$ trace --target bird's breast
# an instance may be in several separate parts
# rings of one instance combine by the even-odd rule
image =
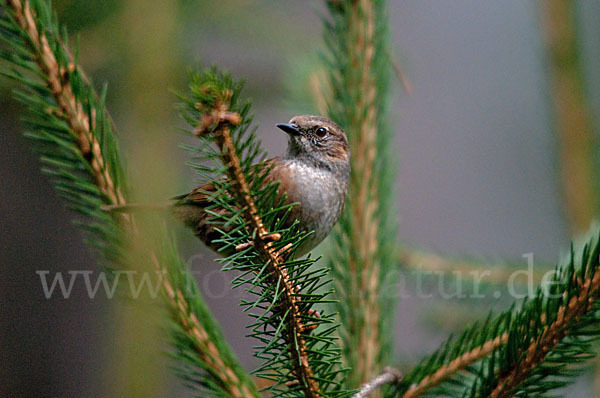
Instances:
[[[345,200],[347,185],[345,181],[341,181],[332,171],[296,162],[290,162],[286,165],[288,169],[285,175],[289,177],[281,180],[281,187],[287,194],[289,202],[299,202],[300,204],[292,213],[306,232],[314,231],[312,235],[308,238],[306,244],[308,251],[318,244],[328,235],[340,216]]]

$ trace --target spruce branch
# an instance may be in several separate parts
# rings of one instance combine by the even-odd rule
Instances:
[[[257,397],[258,395],[254,382],[246,374],[239,364],[235,363],[232,351],[226,344],[219,326],[210,315],[210,311],[204,303],[192,277],[184,271],[184,265],[174,250],[169,250],[166,255],[171,257],[166,261],[160,261],[156,254],[150,253],[153,263],[157,270],[171,277],[162,279],[162,291],[165,298],[174,327],[173,340],[178,353],[174,356],[182,362],[182,367],[179,371],[183,379],[190,380],[211,390],[227,396],[236,398]],[[199,373],[196,379],[191,377],[199,372],[191,368],[185,367],[184,362],[188,362],[208,373],[211,377]],[[170,263],[170,268],[164,265]]]
[[[252,196],[230,133],[230,125],[239,125],[242,117],[237,113],[229,111],[229,104],[227,100],[233,93],[224,92],[216,94],[224,101],[217,100],[216,108],[212,113],[204,115],[199,124],[200,128],[195,131],[198,136],[207,132],[206,126],[215,126],[211,131],[220,150],[229,178],[233,183],[230,190],[236,197],[238,202],[244,209],[243,215],[250,227],[250,234],[254,236],[253,246],[257,248],[271,275],[273,280],[281,283],[281,298],[284,305],[289,312],[286,328],[291,351],[293,352],[293,371],[295,376],[301,383],[306,397],[317,397],[321,396],[319,385],[315,379],[307,357],[305,340],[302,334],[305,330],[297,301],[297,288],[292,283],[286,270],[283,266],[283,259],[273,246],[273,240],[279,240],[279,236],[268,232],[264,225]]]
[[[600,294],[600,238],[596,235],[588,239],[587,243],[576,250],[572,244],[570,257],[565,265],[556,268],[554,276],[546,286],[538,288],[535,296],[523,302],[517,309],[513,308],[482,324],[472,326],[457,339],[450,339],[435,353],[421,361],[402,381],[396,391],[398,396],[415,397],[424,393],[448,395],[462,395],[474,397],[505,397],[519,395],[540,395],[567,384],[578,374],[577,365],[595,356],[592,343],[600,337],[600,331],[597,326],[600,316],[597,298]]]
[[[225,256],[221,261],[225,264],[223,270],[236,270],[240,274],[233,281],[234,287],[245,286],[254,299],[241,302],[253,319],[250,336],[258,339],[261,345],[255,348],[255,356],[263,361],[255,374],[274,383],[266,387],[274,395],[284,397],[333,397],[348,396],[349,392],[341,388],[339,381],[341,375],[340,354],[335,342],[335,324],[333,318],[315,307],[331,302],[326,298],[330,293],[323,289],[329,282],[326,269],[314,267],[315,260],[311,258],[295,259],[294,252],[308,235],[297,231],[297,220],[290,226],[285,222],[293,205],[287,205],[277,190],[278,182],[269,182],[266,178],[270,169],[269,162],[265,162],[266,155],[250,127],[249,104],[240,101],[241,84],[234,81],[230,76],[215,69],[209,69],[191,74],[190,95],[182,97],[182,115],[191,127],[190,133],[200,139],[201,145],[188,147],[195,157],[192,166],[202,177],[203,182],[210,186],[210,204],[205,211],[211,215],[210,222],[220,237],[211,241],[214,246],[216,242]]]
[[[324,95],[328,100],[328,115],[341,125],[348,134],[352,155],[349,194],[340,222],[334,233],[335,247],[331,260],[336,279],[336,293],[339,303],[344,360],[351,368],[348,379],[349,385],[356,386],[368,381],[380,373],[387,360],[389,349],[393,315],[393,301],[380,293],[393,281],[389,274],[397,262],[394,253],[396,230],[393,214],[393,192],[389,189],[393,176],[389,152],[390,133],[386,127],[386,111],[389,94],[389,79],[392,69],[388,46],[386,2],[379,0],[326,1],[332,20],[325,20],[325,39],[328,49],[326,60],[329,73]]]
[[[354,394],[352,398],[365,398],[378,389],[387,384],[391,384],[396,383],[402,379],[402,375],[396,368],[385,367],[383,373],[376,377],[372,380],[362,385],[358,393]]]
[[[120,205],[126,203],[124,191],[125,181],[122,171],[112,120],[105,109],[103,96],[98,96],[66,45],[66,35],[63,39],[56,33],[60,31],[47,1],[8,0],[2,3],[3,9],[0,18],[0,36],[14,51],[1,54],[13,69],[3,74],[21,83],[23,87],[14,94],[29,110],[32,116],[28,123],[30,127],[29,133],[46,166],[45,171],[53,177],[55,186],[73,209],[82,214],[86,219],[78,224],[86,233],[88,243],[99,250],[108,263],[109,270],[116,266],[125,267],[133,263],[127,254],[126,236],[132,237],[141,234],[131,216],[123,215],[117,218],[100,209],[103,204]],[[160,280],[168,309],[180,333],[176,334],[176,347],[184,363],[189,363],[207,372],[196,382],[219,394],[241,398],[257,396],[253,382],[237,363],[220,330],[195,289],[191,298],[183,294],[191,277],[183,268],[181,261],[173,248],[160,254],[148,253],[149,258],[161,275],[168,275]],[[189,369],[183,376],[189,380],[191,374],[197,374],[197,370]]]
[[[565,208],[573,233],[581,233],[587,230],[600,208],[597,164],[595,159],[596,145],[596,133],[594,129],[591,109],[587,98],[582,58],[578,46],[576,9],[577,1],[548,0],[539,3],[542,33],[545,41],[550,94],[554,113],[555,130],[558,137],[559,164]]]
[[[482,324],[476,323],[462,332],[460,336],[456,337],[451,336],[432,354],[423,358],[419,362],[411,371],[407,373],[397,387],[395,396],[406,398],[417,398],[428,392],[433,396],[438,395],[461,395],[460,389],[463,385],[465,376],[471,372],[474,365],[492,353],[507,342],[508,335],[505,331],[506,323],[510,321],[510,312],[506,312],[492,319],[490,315]]]
[[[94,178],[102,193],[107,196],[111,204],[123,204],[125,200],[120,188],[116,187],[107,164],[105,163],[98,140],[91,132],[96,128],[96,110],[92,109],[91,115],[84,112],[84,106],[75,96],[67,74],[73,74],[78,66],[71,59],[66,69],[58,63],[54,53],[50,46],[45,32],[38,30],[29,1],[13,0],[7,0],[7,5],[12,8],[13,15],[19,26],[26,35],[39,68],[45,75],[46,81],[59,108],[49,111],[56,112],[68,123],[71,130],[76,134],[80,150],[84,158],[87,159],[93,171]]]
[[[502,335],[486,342],[463,354],[445,365],[440,367],[432,374],[425,377],[417,384],[412,385],[402,396],[404,398],[416,398],[421,396],[428,391],[450,377],[457,372],[464,370],[469,366],[488,355],[499,347],[507,342],[508,338],[508,333]]]
[[[547,355],[558,346],[561,341],[569,334],[569,326],[574,322],[578,322],[585,314],[594,309],[596,299],[598,298],[600,286],[600,272],[595,271],[583,280],[579,277],[575,277],[571,282],[573,286],[579,293],[570,297],[568,304],[562,305],[558,308],[554,321],[548,324],[544,315],[538,322],[544,325],[540,336],[536,339],[532,339],[530,345],[522,350],[525,356],[503,372],[504,376],[499,379],[496,386],[490,395],[493,398],[499,398],[513,395],[513,390],[527,379],[533,369],[545,360]]]

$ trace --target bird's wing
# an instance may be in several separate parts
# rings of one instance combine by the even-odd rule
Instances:
[[[195,206],[204,207],[208,206],[211,202],[211,196],[218,191],[212,183],[208,182],[200,185],[195,188],[189,193],[177,196],[171,199],[174,203],[175,206],[180,205],[190,205]]]
[[[218,191],[212,183],[208,182],[194,188],[191,192],[171,198],[175,206],[180,205],[191,205],[201,207],[205,207],[211,204],[212,200],[211,197]],[[263,165],[263,169],[271,168],[266,178],[267,183],[281,180],[280,192],[287,192],[283,176],[283,167],[277,156],[264,161]]]
[[[218,191],[212,183],[206,183],[197,187],[189,193],[173,198],[174,202],[171,208],[173,215],[193,230],[196,236],[214,250],[222,250],[222,244],[212,242],[220,237],[221,233],[216,231],[214,223],[211,222],[211,216],[206,212],[206,208],[214,203],[214,194]],[[296,188],[289,176],[289,170],[284,162],[277,157],[264,161],[262,170],[268,170],[268,174],[265,179],[265,183],[280,181],[278,189],[279,195],[286,194],[284,203],[289,204],[294,202],[296,197],[295,192]],[[301,214],[300,206],[294,206],[291,210],[286,222],[290,224],[294,222]],[[213,208],[210,213],[224,215],[228,212],[222,208]],[[220,225],[221,230],[227,230],[226,226]]]

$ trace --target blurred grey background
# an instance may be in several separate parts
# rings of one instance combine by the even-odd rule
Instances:
[[[394,57],[412,86],[410,96],[395,82],[390,110],[398,168],[396,185],[399,232],[402,244],[450,254],[515,259],[525,265],[524,253],[533,253],[537,261],[555,262],[572,237],[561,188],[547,60],[540,24],[540,3],[533,1],[406,0],[389,2]],[[171,91],[184,91],[188,66],[216,64],[247,80],[245,94],[252,98],[260,136],[272,154],[283,152],[286,142],[273,124],[313,110],[310,83],[322,46],[320,17],[325,9],[318,1],[154,1],[140,0],[116,1],[57,0],[55,4],[60,19],[80,37],[81,63],[97,84],[108,81],[108,105],[116,122],[130,173],[139,181],[159,178],[171,184],[143,186],[137,193],[157,200],[184,192],[194,186],[194,177],[184,164],[187,154],[176,145],[185,139],[175,129],[182,126],[173,104],[177,100]],[[10,97],[11,86],[3,79],[1,101],[0,178],[0,395],[11,397],[97,397],[122,395],[130,383],[141,388],[126,395],[187,396],[186,390],[170,375],[168,358],[161,354],[144,356],[149,371],[135,382],[122,376],[150,340],[160,352],[168,348],[159,332],[143,334],[154,326],[141,322],[132,327],[131,305],[100,297],[89,299],[83,284],[76,284],[71,298],[45,299],[37,271],[99,270],[47,178],[40,174],[37,159],[22,136],[21,109]],[[451,331],[431,321],[436,305],[411,296],[399,301],[395,334],[397,363],[409,366]],[[256,366],[244,327],[248,320],[238,309],[239,292],[230,292],[227,275],[213,273],[200,284],[231,343],[249,370]],[[600,0],[579,0],[576,5],[579,42],[591,115],[600,115]],[[218,269],[212,258],[189,234],[182,233],[182,253],[198,269],[208,273]],[[567,392],[569,396],[589,397],[595,395],[591,372]],[[461,304],[448,304],[452,314]]]

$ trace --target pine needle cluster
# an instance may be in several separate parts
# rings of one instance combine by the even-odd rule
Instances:
[[[296,222],[286,227],[286,220],[292,205],[285,205],[282,197],[277,195],[277,183],[270,183],[265,179],[270,167],[265,162],[266,155],[252,129],[248,103],[240,100],[241,84],[233,81],[230,76],[212,69],[192,74],[189,96],[183,98],[183,116],[194,129],[189,132],[200,139],[200,145],[187,147],[195,157],[191,165],[217,192],[204,192],[211,196],[211,205],[205,210],[212,216],[210,221],[220,233],[221,237],[212,241],[221,245],[223,270],[238,271],[233,283],[235,287],[244,286],[253,299],[242,303],[244,309],[253,319],[250,336],[258,340],[254,353],[262,362],[255,374],[272,382],[268,389],[278,397],[335,397],[349,395],[340,386],[340,353],[335,342],[336,325],[332,317],[323,312],[330,292],[322,292],[322,287],[329,283],[326,269],[314,265],[316,260],[312,258],[296,259],[294,253],[307,234],[298,232]]]
[[[75,221],[84,232],[87,243],[98,252],[100,261],[106,270],[135,269],[139,262],[146,262],[161,275],[161,290],[166,308],[170,316],[174,340],[174,354],[185,371],[184,376],[195,389],[208,389],[219,396],[248,397],[257,395],[253,381],[243,370],[224,339],[220,329],[202,300],[190,274],[186,271],[168,235],[163,233],[160,239],[160,250],[148,253],[142,258],[131,255],[128,243],[129,239],[144,232],[138,229],[132,216],[124,214],[112,214],[102,209],[106,205],[122,205],[126,203],[127,185],[113,124],[105,106],[106,85],[98,96],[91,82],[78,65],[77,53],[69,50],[66,30],[60,28],[47,0],[8,0],[3,2],[0,18],[0,37],[9,47],[1,53],[4,63],[2,73],[20,84],[13,94],[28,110],[26,135],[40,156],[44,172],[50,176],[55,187],[70,209],[77,213]]]
[[[338,226],[333,232],[335,245],[331,261],[335,279],[343,343],[344,362],[351,368],[348,380],[350,385],[355,386],[376,377],[390,360],[395,295],[389,290],[394,283],[393,273],[397,268],[397,259],[394,255],[397,246],[393,185],[395,168],[389,152],[392,133],[387,127],[387,108],[390,91],[390,77],[391,67],[389,45],[388,18],[386,14],[386,2],[382,0],[357,1],[356,0],[327,1],[330,18],[325,20],[324,39],[328,50],[324,57],[328,77],[327,92],[322,94],[328,99],[328,115],[342,126],[348,135],[352,154],[352,169],[348,199]]]
[[[556,268],[552,278],[537,290],[535,296],[508,310],[466,330],[457,338],[451,338],[430,356],[424,358],[400,383],[396,392],[397,396],[414,398],[426,394],[430,396],[498,397],[521,396],[542,396],[573,381],[581,372],[583,362],[595,356],[593,342],[600,337],[598,299],[600,295],[600,241],[598,236],[592,236],[584,246],[577,250],[572,246],[569,259],[564,265]]]
[[[292,207],[277,193],[278,182],[268,182],[269,163],[253,128],[249,102],[241,99],[242,84],[213,68],[190,74],[189,92],[181,97],[181,114],[191,127],[187,133],[199,139],[198,145],[186,145],[194,160],[189,164],[212,189],[204,191],[213,201],[207,209],[218,236],[224,270],[234,271],[233,287],[245,288],[251,298],[242,302],[243,310],[250,315],[249,335],[258,342],[254,352],[260,363],[255,375],[270,381],[267,392],[282,397],[365,397],[390,383],[384,397],[450,396],[479,397],[544,396],[572,381],[587,360],[594,356],[592,344],[599,337],[600,239],[596,234],[580,247],[572,246],[569,258],[533,297],[448,339],[436,352],[424,358],[399,381],[398,372],[383,368],[388,362],[392,302],[385,294],[396,255],[394,226],[391,215],[389,133],[385,123],[390,65],[384,0],[332,0],[327,2],[332,18],[326,22],[330,97],[329,114],[349,132],[354,161],[349,202],[335,235],[334,275],[339,303],[334,302],[327,269],[318,266],[314,258],[295,259],[295,251],[308,234],[299,232],[296,223],[285,223]],[[72,211],[90,246],[96,249],[103,266],[110,270],[132,268],[142,260],[164,275],[160,283],[179,374],[201,396],[259,397],[253,378],[242,369],[202,298],[194,279],[187,271],[167,230],[157,235],[158,243],[142,257],[131,255],[128,240],[145,233],[132,215],[104,211],[106,205],[127,205],[127,182],[113,124],[105,107],[106,86],[99,96],[78,64],[77,53],[69,50],[66,32],[60,28],[47,0],[4,0],[0,16],[0,37],[9,49],[2,52],[3,74],[20,84],[14,95],[28,109],[27,135],[39,154],[45,171]],[[340,310],[339,321],[325,310],[333,302]],[[350,389],[368,380],[359,393]],[[337,333],[342,337],[343,349],[337,347]]]
[[[104,204],[124,204],[125,187],[122,165],[118,158],[118,144],[111,121],[104,107],[105,87],[99,97],[93,90],[88,79],[77,65],[77,56],[71,54],[65,44],[67,39],[65,30],[60,34],[57,22],[47,2],[23,2],[15,0],[6,2],[0,21],[1,38],[9,47],[0,53],[6,65],[1,74],[21,84],[14,91],[14,96],[30,112],[25,120],[27,128],[25,135],[31,139],[43,165],[43,172],[50,176],[56,188],[69,207],[84,218],[76,222],[85,233],[87,243],[98,250],[109,263],[122,263],[124,254],[121,250],[123,238],[117,220],[99,208]]]

